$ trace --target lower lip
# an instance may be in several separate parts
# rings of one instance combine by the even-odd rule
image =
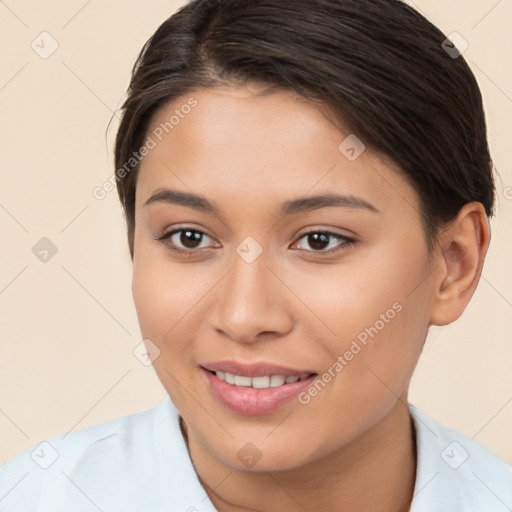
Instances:
[[[298,381],[294,383],[287,383],[281,386],[266,388],[261,388],[245,387],[233,385],[221,380],[213,373],[201,368],[202,373],[205,375],[212,393],[221,403],[233,411],[239,414],[252,415],[260,415],[272,413],[290,401],[302,391],[310,386],[316,375],[312,375],[306,379]]]

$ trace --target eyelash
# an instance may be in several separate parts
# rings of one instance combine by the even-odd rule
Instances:
[[[311,230],[301,235],[298,240],[300,240],[312,234],[320,234],[328,237],[337,239],[343,242],[341,245],[334,249],[327,250],[306,250],[306,252],[322,254],[332,254],[347,250],[357,243],[355,239],[350,238],[340,234],[322,230]],[[173,235],[181,232],[188,231],[205,235],[210,238],[207,234],[200,230],[184,227],[180,227],[160,236],[153,237],[158,241],[164,244],[166,247],[175,252],[187,256],[192,256],[201,249],[182,249],[171,242],[171,245],[167,243]]]

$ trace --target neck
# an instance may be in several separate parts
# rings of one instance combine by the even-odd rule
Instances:
[[[292,512],[301,512],[315,510],[361,511],[366,510],[378,510],[382,512],[407,512],[412,500],[416,474],[416,457],[415,434],[406,401],[398,401],[384,418],[354,441],[323,458],[291,470],[259,473],[234,470],[224,464],[211,454],[193,434],[182,423],[182,429],[197,474],[211,501],[219,512],[278,512],[285,510]]]

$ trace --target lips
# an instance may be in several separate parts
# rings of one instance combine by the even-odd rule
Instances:
[[[286,367],[269,363],[261,363],[245,364],[234,361],[218,361],[201,365],[201,369],[211,393],[220,403],[236,413],[246,415],[262,415],[274,412],[288,403],[311,384],[318,374],[307,369]],[[267,378],[272,385],[264,385]],[[260,382],[264,383],[261,385],[254,385]]]

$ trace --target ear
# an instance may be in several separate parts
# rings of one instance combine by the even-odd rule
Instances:
[[[490,241],[490,229],[483,205],[479,202],[466,203],[459,213],[456,218],[442,234],[439,242],[440,252],[436,263],[437,275],[431,311],[430,324],[439,326],[451,323],[460,317],[468,304],[478,284]]]

